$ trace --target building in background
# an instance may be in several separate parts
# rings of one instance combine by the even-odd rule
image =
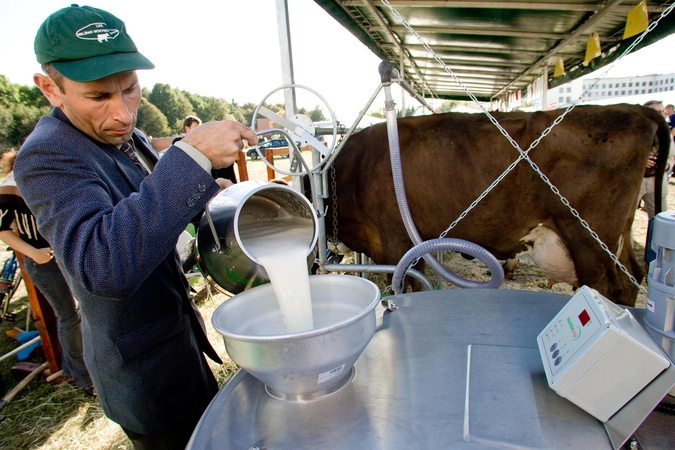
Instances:
[[[609,78],[584,78],[575,80],[547,91],[548,109],[565,108],[578,99],[587,89],[588,91],[580,103],[589,104],[634,103],[641,104],[651,99],[662,100],[664,104],[675,103],[675,73],[656,74],[641,76]]]

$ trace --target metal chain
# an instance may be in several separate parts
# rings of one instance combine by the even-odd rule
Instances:
[[[520,161],[524,159],[548,186],[552,191],[579,221],[618,267],[643,294],[647,295],[646,291],[628,271],[608,247],[581,217],[579,213],[550,181],[547,177],[529,157],[529,152],[536,147],[543,138],[572,111],[591,90],[603,79],[614,64],[631,52],[633,48],[641,42],[647,34],[653,30],[663,18],[667,16],[675,7],[675,3],[664,10],[658,19],[651,23],[648,27],[601,75],[596,81],[585,89],[579,98],[572,103],[562,114],[555,119],[529,147],[526,151],[522,150],[519,145],[486,109],[444,62],[387,0],[380,1],[397,17],[406,28],[425,48],[433,57],[474,102],[520,154],[518,158],[475,200],[469,206],[440,236],[442,238],[464,218],[507,174],[511,172]]]
[[[334,251],[337,255],[338,243],[338,220],[337,203],[336,180],[336,174],[334,165],[331,165],[330,176],[331,174],[331,187],[332,191],[331,196],[333,209],[332,213],[333,223],[333,234],[332,239],[330,242],[333,246]]]
[[[331,195],[333,211],[332,210],[333,224],[333,231],[332,242],[330,239],[329,241],[333,246],[333,250],[336,255],[338,254],[338,222],[337,199],[336,177],[335,166],[334,164],[331,164],[330,170],[331,178]],[[343,132],[340,137],[337,143],[333,148],[338,148],[344,139],[345,134]]]

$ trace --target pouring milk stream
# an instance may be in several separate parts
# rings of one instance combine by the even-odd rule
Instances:
[[[276,218],[272,221],[263,220],[255,222],[249,222],[239,229],[241,240],[246,243],[246,249],[266,270],[280,306],[289,334],[313,329],[312,305],[310,294],[307,260],[308,247],[307,236],[312,236],[312,227],[307,221],[296,217]]]

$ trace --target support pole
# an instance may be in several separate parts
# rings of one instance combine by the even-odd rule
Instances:
[[[277,18],[278,29],[282,71],[282,80],[284,85],[291,85],[295,84],[290,30],[290,26],[287,0],[276,0]],[[285,116],[288,120],[295,115],[297,111],[296,96],[295,88],[284,89],[285,109]],[[299,192],[303,193],[303,186],[301,177],[294,176],[291,181],[291,185]]]

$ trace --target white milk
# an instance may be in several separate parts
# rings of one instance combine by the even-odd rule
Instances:
[[[239,233],[241,241],[250,255],[254,257],[265,269],[269,277],[281,309],[289,333],[313,330],[313,321],[307,262],[307,256],[313,235],[312,224],[302,219],[290,217],[268,221],[264,220],[247,224],[240,227]]]

